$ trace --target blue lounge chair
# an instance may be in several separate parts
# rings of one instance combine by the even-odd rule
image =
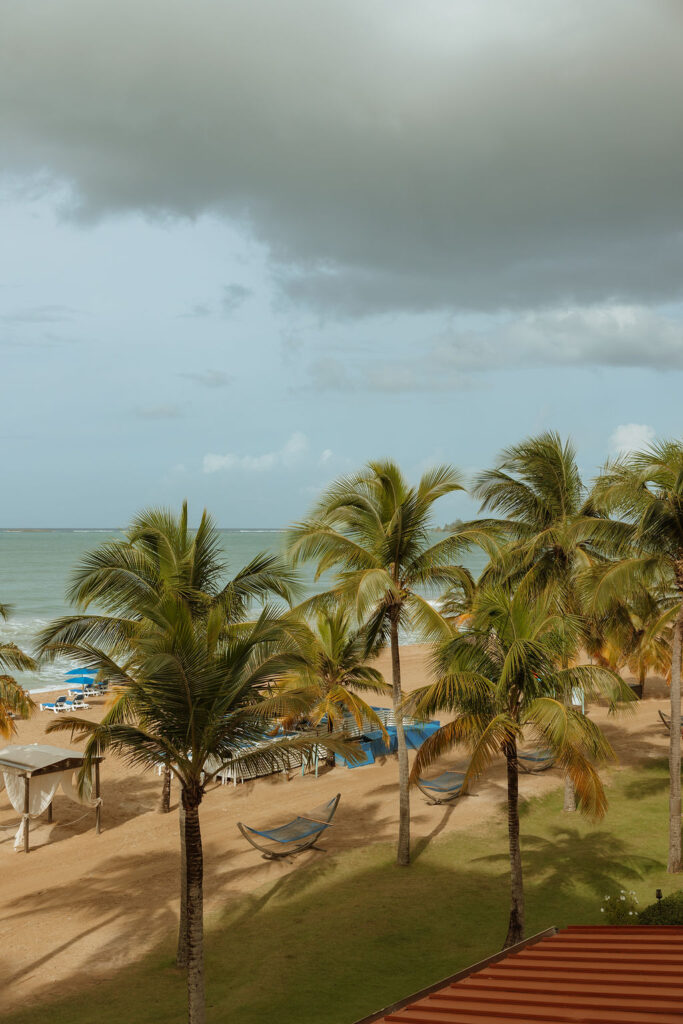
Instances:
[[[70,709],[72,706],[72,702],[64,695],[55,698],[57,699],[53,702],[48,702],[40,703],[39,706],[41,710],[51,710],[55,713]]]
[[[333,799],[296,818],[282,826],[268,830],[258,830],[238,821],[238,827],[247,841],[267,859],[276,859],[296,854],[314,846],[316,841],[323,831],[328,828],[335,813],[340,799],[339,793]]]
[[[544,771],[552,767],[555,761],[555,756],[549,749],[529,752],[518,752],[518,764],[522,771],[532,774],[536,774]]]
[[[462,792],[465,773],[459,771],[451,770],[443,773],[433,779],[418,778],[415,785],[428,797],[432,804],[440,804],[448,802],[461,796]]]

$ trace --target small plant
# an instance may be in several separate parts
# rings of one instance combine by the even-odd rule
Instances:
[[[626,925],[639,923],[638,900],[634,891],[627,891],[622,889],[613,894],[605,896],[600,910],[604,917],[604,923],[608,925]]]
[[[648,925],[683,925],[683,891],[678,891],[644,908],[638,916],[638,923]]]

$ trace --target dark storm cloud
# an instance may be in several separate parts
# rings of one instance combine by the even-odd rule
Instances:
[[[4,163],[10,174],[44,180],[46,171],[74,188],[75,212],[84,218],[131,210],[193,217],[210,210],[235,218],[267,245],[281,288],[290,299],[343,317],[392,310],[471,309],[484,311],[604,302],[648,303],[681,294],[683,147],[682,7],[666,0],[529,0],[476,2],[384,0],[234,0],[231,4],[180,0],[36,0],[29,4],[12,0],[4,5],[0,70]]]

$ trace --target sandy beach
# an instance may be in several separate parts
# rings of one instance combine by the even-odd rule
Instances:
[[[53,994],[57,982],[61,994],[90,985],[143,955],[174,932],[177,920],[179,854],[176,786],[172,794],[172,813],[163,816],[157,810],[162,780],[154,773],[141,773],[109,755],[102,766],[103,832],[95,836],[94,816],[58,793],[54,802],[54,823],[31,822],[31,854],[15,853],[12,845],[18,818],[3,790],[0,794],[0,975],[5,980],[0,993],[0,1011],[4,1014]],[[353,770],[338,768],[319,776],[280,775],[236,786],[210,786],[201,809],[205,862],[206,923],[211,927],[211,915],[236,897],[292,871],[305,871],[307,863],[370,842],[393,841],[397,831],[396,758],[390,757],[372,766]],[[328,852],[311,851],[292,861],[265,861],[249,846],[235,827],[238,821],[274,826],[340,792],[342,796],[335,823],[322,844]],[[651,679],[635,714],[608,719],[606,708],[590,707],[590,716],[604,727],[619,757],[619,767],[666,756],[668,739],[656,712],[667,707],[667,689],[662,680]],[[505,793],[503,771],[499,767],[474,786],[475,797],[463,799],[448,807],[430,806],[420,792],[412,791],[412,839],[481,826],[482,821],[499,820]],[[37,711],[31,720],[19,723],[15,743],[45,742],[69,747],[68,733],[45,737],[45,727],[55,719],[53,713]],[[408,691],[425,682],[425,649],[413,645],[402,650],[403,686]],[[521,777],[522,798],[543,794],[562,784],[558,772]],[[88,716],[97,719],[103,712],[104,699],[91,699]],[[462,767],[465,753],[447,758],[443,766]],[[388,675],[388,658],[383,655],[378,666]]]

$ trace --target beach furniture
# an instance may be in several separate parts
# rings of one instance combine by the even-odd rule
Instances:
[[[671,721],[670,716],[666,714],[660,710],[658,710],[658,714],[664,726],[669,734],[671,729]],[[683,723],[681,726],[681,733],[683,737]]]
[[[73,706],[71,701],[68,700],[67,696],[62,695],[53,702],[44,702],[39,704],[40,710],[50,710],[56,713],[69,709]]]
[[[530,774],[536,774],[545,771],[553,766],[555,759],[555,755],[549,750],[539,750],[528,752],[518,752],[517,756],[519,768],[523,771]]]
[[[320,835],[330,826],[338,805],[341,793],[326,803],[320,805],[277,828],[266,830],[259,830],[238,821],[238,827],[247,841],[267,859],[276,859],[296,854],[314,846]]]
[[[450,770],[432,779],[418,778],[415,783],[432,804],[440,804],[448,802],[461,796],[465,772]]]

